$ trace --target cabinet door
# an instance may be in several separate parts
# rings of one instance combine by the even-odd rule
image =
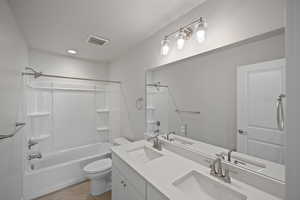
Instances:
[[[122,179],[124,179],[114,167],[113,166],[112,175],[112,200],[128,200],[125,197],[125,189],[123,184],[124,180]]]
[[[135,190],[135,189],[130,183],[126,182],[125,181],[125,186],[126,200],[144,200],[146,199]]]
[[[147,184],[147,200],[168,200],[168,198],[166,197],[152,186],[153,185]]]
[[[145,200],[145,199],[142,195],[137,192],[135,188],[116,168],[117,167],[113,167],[112,174],[112,200]]]

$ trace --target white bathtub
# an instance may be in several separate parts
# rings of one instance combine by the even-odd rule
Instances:
[[[70,185],[78,183],[86,179],[82,170],[83,166],[91,162],[102,158],[107,157],[110,152],[110,144],[106,143],[98,143],[70,149],[54,153],[55,154],[43,155],[42,159],[34,162],[34,168],[32,170],[28,161],[24,175],[24,199],[27,200],[33,199],[55,191],[61,189]]]

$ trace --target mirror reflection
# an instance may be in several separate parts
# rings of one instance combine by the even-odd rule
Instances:
[[[285,109],[286,105],[285,76],[284,34],[283,32],[262,37],[258,37],[250,41],[244,42],[201,55],[196,56],[185,60],[148,70],[146,74],[146,84],[147,104],[146,109],[147,117],[146,134],[152,135],[158,132],[170,141],[194,148],[203,148],[218,149],[217,153],[234,165],[284,181],[285,177],[284,173],[285,125]]]

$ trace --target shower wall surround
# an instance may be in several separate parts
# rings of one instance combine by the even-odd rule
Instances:
[[[27,76],[24,85],[26,91],[27,117],[28,126],[27,137],[39,138],[44,137],[40,144],[33,147],[41,151],[43,154],[47,154],[94,143],[103,142],[109,142],[112,137],[116,137],[120,134],[119,125],[119,100],[120,86],[116,84],[106,85],[99,83],[85,81],[63,80],[40,78],[35,80]],[[95,63],[47,53],[34,50],[30,50],[30,65],[40,71],[45,73],[92,78],[103,79],[107,79],[107,66],[103,63]]]
[[[118,105],[111,105],[111,98],[119,93],[119,86],[83,84],[51,81],[32,80],[25,83],[26,99],[27,108],[28,138],[45,138],[37,145],[43,154],[47,154],[94,143],[103,142],[103,143],[111,141],[111,132],[116,133],[115,127],[111,120],[117,117],[118,113],[114,110]]]

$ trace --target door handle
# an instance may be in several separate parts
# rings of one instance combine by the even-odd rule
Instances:
[[[280,131],[283,131],[284,129],[285,120],[284,115],[283,99],[285,97],[287,97],[283,94],[281,94],[277,99],[277,106],[276,110],[277,114],[277,126]]]
[[[238,133],[241,135],[249,135],[246,133],[248,132],[241,129],[238,129]]]

